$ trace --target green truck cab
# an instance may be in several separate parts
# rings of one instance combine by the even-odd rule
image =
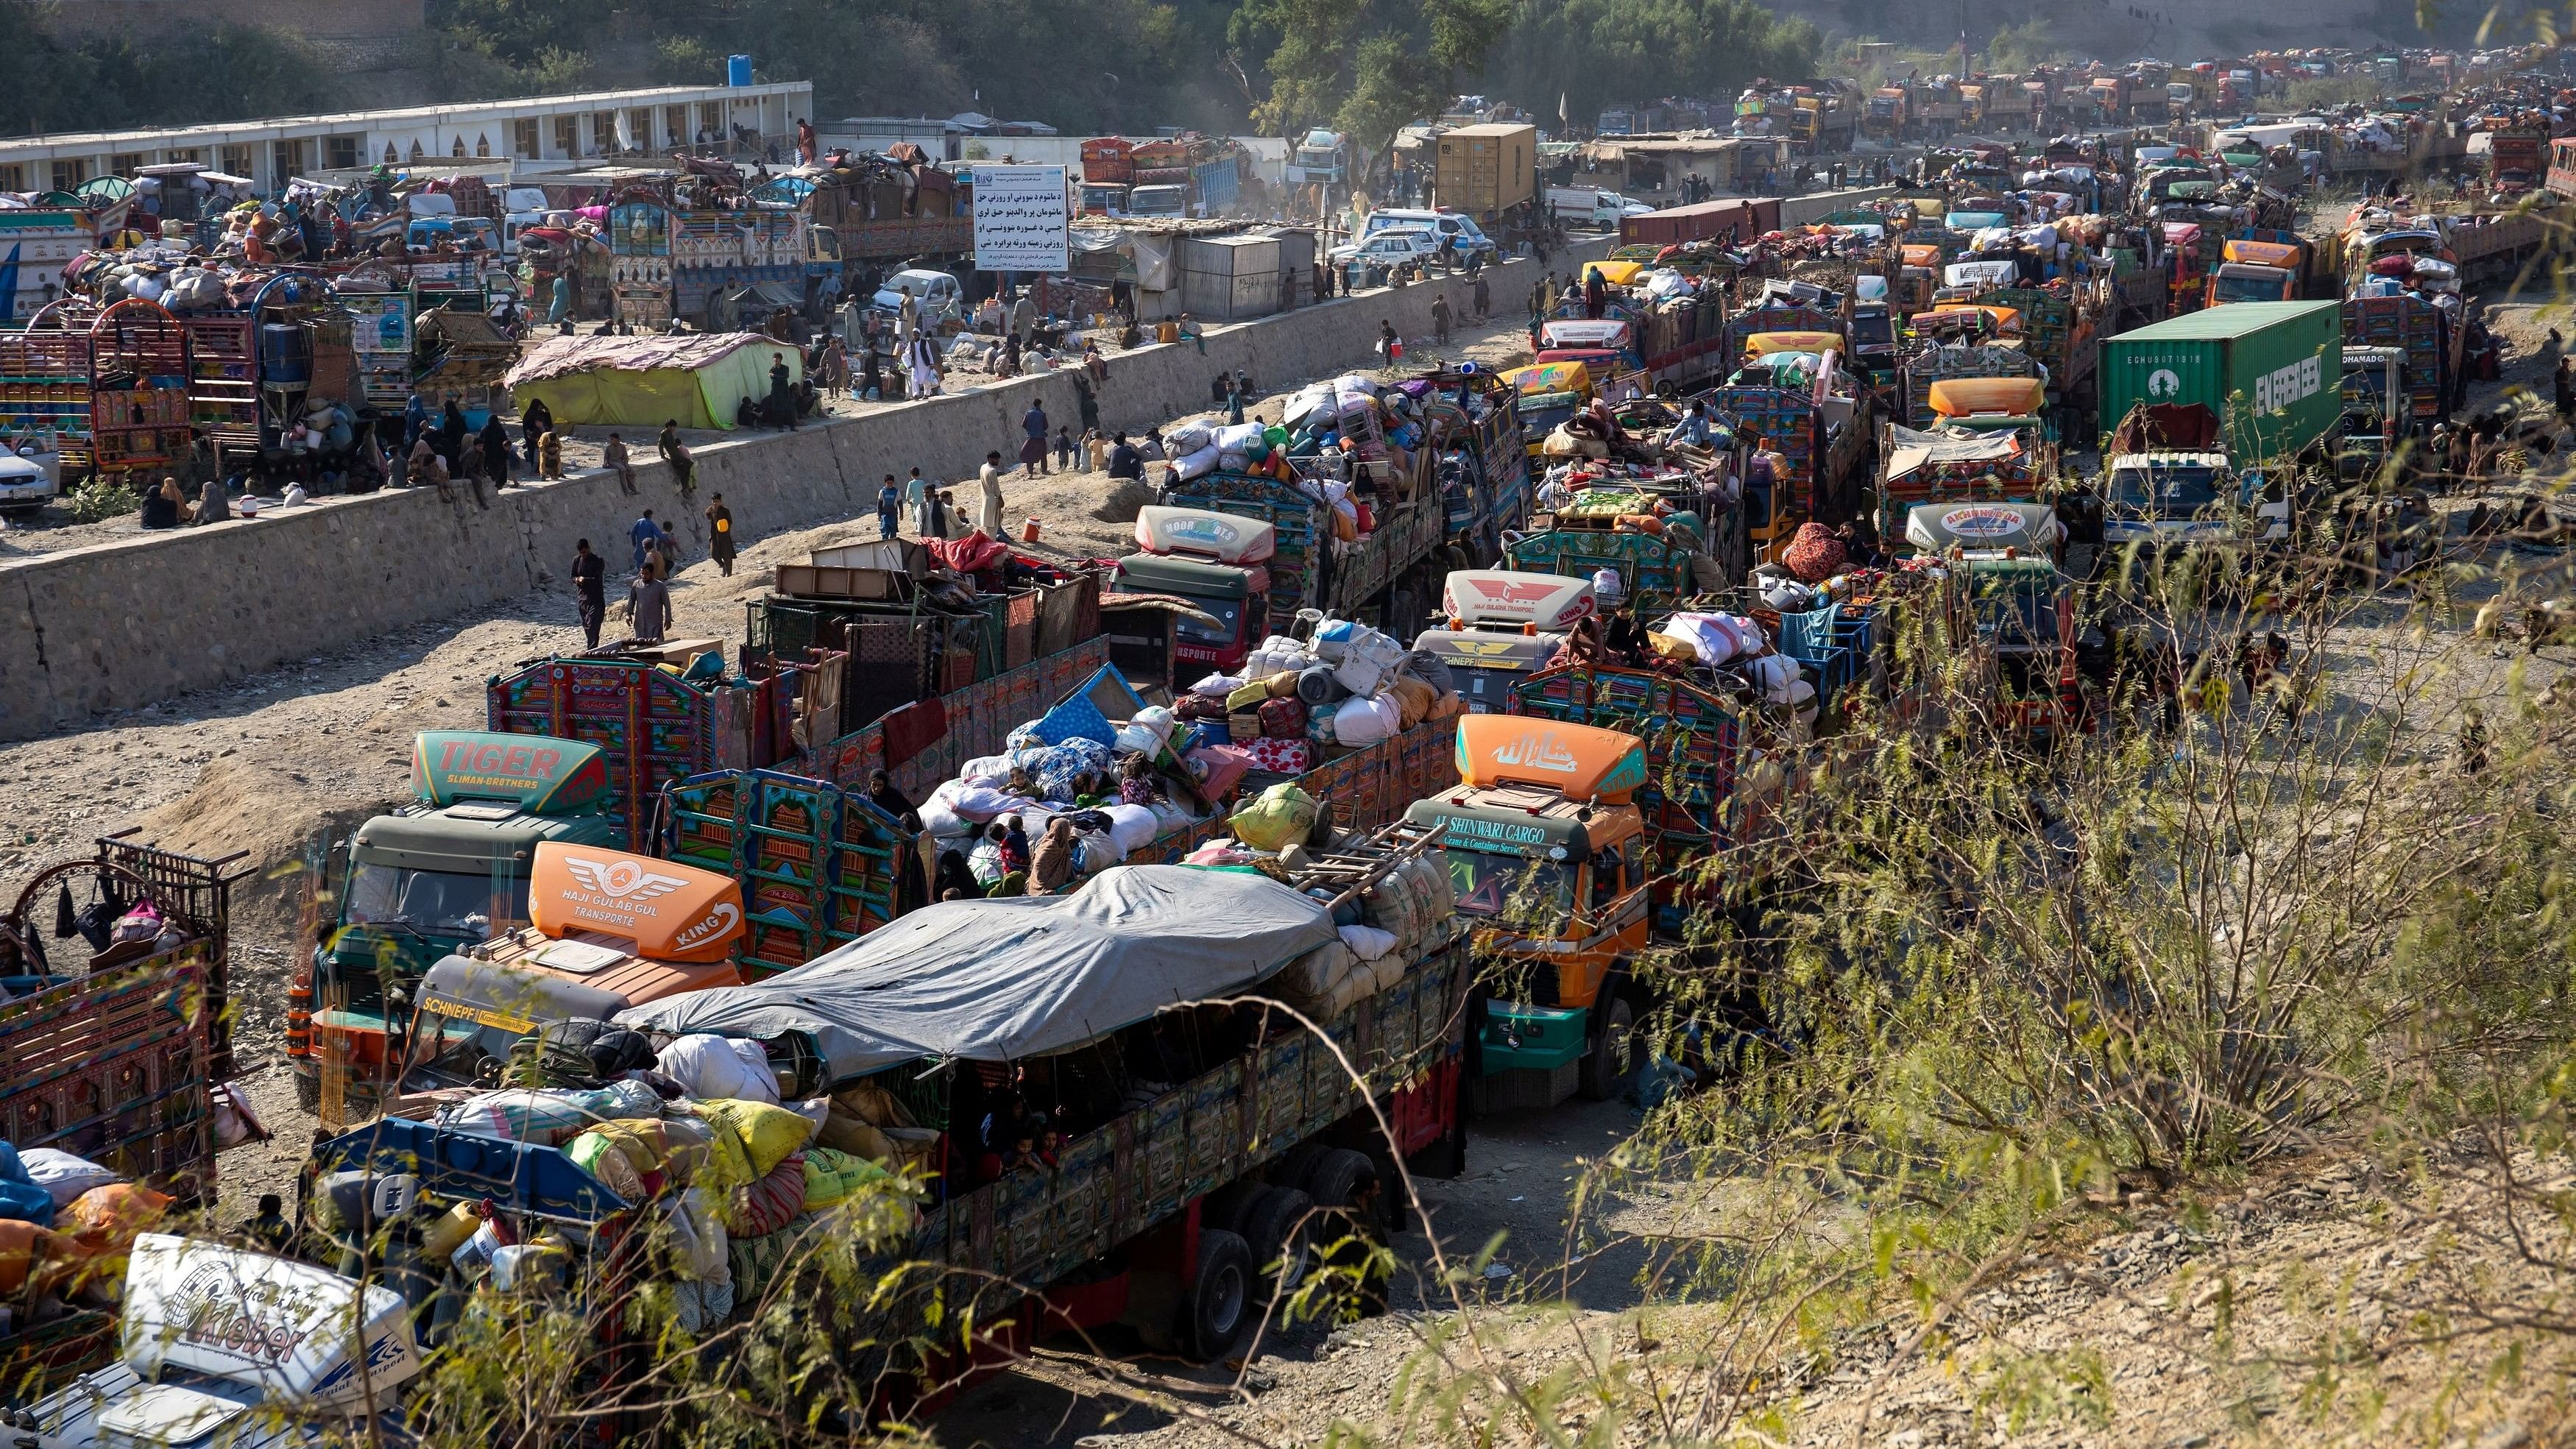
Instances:
[[[400,1036],[417,983],[436,962],[528,922],[530,862],[542,842],[622,848],[625,834],[612,806],[606,756],[597,746],[549,737],[434,730],[417,735],[411,776],[417,803],[364,822],[347,843],[336,920],[313,950],[305,978],[290,989],[288,1047],[300,1103],[309,1111],[321,1105],[323,1062],[336,1057],[349,1083],[376,1080],[401,1054]]]

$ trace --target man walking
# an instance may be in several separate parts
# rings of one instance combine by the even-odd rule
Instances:
[[[647,559],[659,545],[664,532],[654,518],[653,510],[646,508],[629,531],[633,550],[633,567],[639,575],[645,567]]]
[[[1472,288],[1472,301],[1474,318],[1480,322],[1487,320],[1490,313],[1490,284],[1487,278],[1480,274],[1473,277]]]
[[[892,473],[884,476],[877,499],[877,509],[881,540],[895,538],[898,531],[898,509],[902,496]]]
[[[1004,502],[1001,486],[1002,458],[998,451],[988,452],[986,460],[978,474],[981,496],[978,526],[983,533],[996,540],[1001,539]]]
[[[1033,399],[1021,422],[1024,438],[1019,453],[1024,478],[1047,475],[1048,470],[1047,459],[1049,422],[1041,404]]]
[[[604,560],[594,552],[588,538],[578,539],[571,571],[580,623],[585,635],[585,649],[597,650],[604,614]]]
[[[661,643],[666,638],[671,619],[671,606],[668,589],[662,578],[662,565],[659,556],[649,559],[630,585],[630,607],[633,636],[640,643]]]
[[[925,539],[936,536],[933,531],[929,505],[930,501],[928,486],[918,466],[911,468],[902,486],[904,501],[913,519],[916,535]],[[890,482],[893,475],[887,475]]]
[[[709,530],[711,558],[718,564],[721,574],[726,577],[732,576],[736,552],[732,515],[724,503],[722,493],[716,492],[705,512]]]

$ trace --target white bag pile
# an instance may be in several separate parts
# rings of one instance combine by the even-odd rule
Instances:
[[[1411,964],[1449,941],[1455,918],[1455,898],[1445,866],[1436,855],[1407,861],[1361,896],[1362,925],[1341,928],[1336,939],[1297,958],[1268,982],[1265,992],[1320,1022],[1329,1022],[1365,999],[1398,983]]]

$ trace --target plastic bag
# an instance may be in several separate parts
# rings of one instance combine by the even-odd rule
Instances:
[[[717,1128],[713,1152],[719,1161],[737,1152],[750,1170],[744,1182],[769,1175],[787,1157],[802,1148],[814,1134],[815,1124],[799,1113],[771,1103],[745,1100],[725,1100],[696,1103],[695,1114]]]
[[[38,1147],[17,1155],[27,1178],[45,1189],[57,1208],[67,1207],[91,1189],[125,1181],[123,1175],[109,1168],[67,1152]]]
[[[1275,852],[1288,843],[1304,840],[1314,825],[1318,808],[1312,797],[1292,783],[1284,782],[1270,786],[1250,805],[1239,811],[1227,822],[1237,839],[1259,851]]]
[[[1332,732],[1335,741],[1343,746],[1356,748],[1376,743],[1393,736],[1401,726],[1400,712],[1392,700],[1354,697],[1344,702],[1332,715]]]
[[[703,1100],[736,1099],[776,1104],[779,1100],[776,1078],[759,1043],[700,1033],[682,1036],[664,1047],[657,1059],[658,1069],[677,1082],[689,1096]]]

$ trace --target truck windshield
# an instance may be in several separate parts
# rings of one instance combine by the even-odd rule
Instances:
[[[2254,274],[2222,272],[2216,282],[2216,294],[2220,302],[2278,301],[2283,299],[2285,274]]]
[[[1527,920],[1544,913],[1561,917],[1571,912],[1570,875],[1564,864],[1509,854],[1495,854],[1451,848],[1445,851],[1460,912],[1487,918],[1510,917]]]
[[[383,924],[407,926],[417,931],[480,940],[492,934],[491,912],[496,884],[490,874],[434,871],[360,860],[353,869],[348,887],[347,922],[354,925]],[[522,878],[511,886],[510,909],[512,921],[525,920],[528,908],[528,883]]]
[[[2110,500],[2113,506],[2125,512],[2171,518],[2192,516],[2219,503],[2216,469],[2203,465],[2153,465],[2146,467],[2121,467],[2111,474]]]
[[[415,1018],[403,1079],[405,1090],[424,1091],[438,1088],[487,1085],[507,1059],[511,1046],[522,1038],[522,1033],[505,1028],[437,1014],[424,1009]]]
[[[1230,644],[1239,636],[1245,601],[1192,597],[1193,606],[1219,621],[1214,627],[1187,615],[1177,616],[1175,632],[1180,639],[1193,644],[1212,645]]]
[[[1894,340],[1891,321],[1885,313],[1866,312],[1855,314],[1850,325],[1852,340],[1855,346],[1892,344]]]
[[[2007,652],[2028,651],[2054,647],[2058,636],[2055,588],[2023,577],[1978,578],[1976,585],[1975,617],[1979,634]]]

